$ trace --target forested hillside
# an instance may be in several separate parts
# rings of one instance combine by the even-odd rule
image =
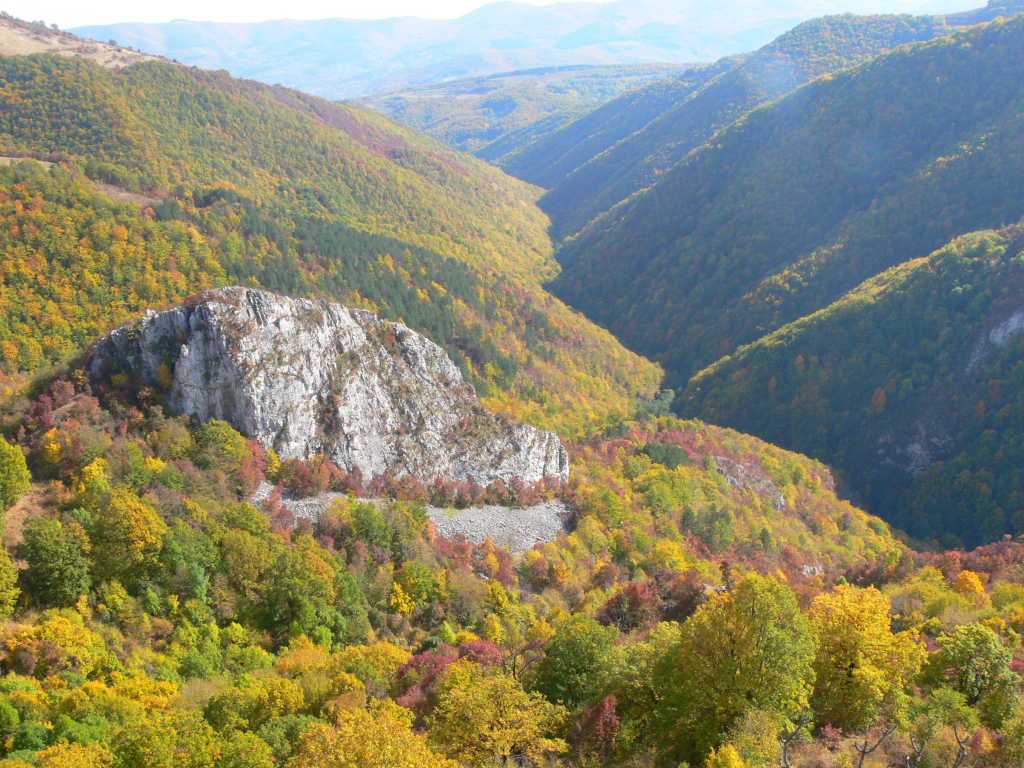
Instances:
[[[363,97],[358,102],[463,151],[469,152],[503,167],[524,148],[625,91],[668,76],[684,68],[678,65],[658,64],[632,64],[612,67],[584,66],[555,67],[464,79]]]
[[[696,375],[677,402],[679,411],[759,435],[775,444],[783,444],[839,467],[875,511],[916,537],[939,540],[945,546],[975,545],[1024,532],[1024,400],[1024,325],[1021,314],[1024,291],[1024,233],[1017,227],[998,233],[980,233],[962,237],[930,256],[901,265],[873,278],[821,311],[786,326]]]
[[[0,750],[5,768],[372,768],[384,753],[394,768],[520,765],[656,766],[677,764],[747,766],[824,764],[856,754],[866,737],[879,743],[869,768],[916,755],[937,763],[949,757],[995,766],[1014,766],[1024,750],[1024,722],[1015,707],[1020,691],[1018,635],[1024,613],[1024,547],[1011,541],[965,554],[917,555],[894,541],[883,523],[836,499],[826,467],[737,433],[667,416],[623,423],[572,449],[576,475],[567,486],[480,486],[380,477],[366,483],[321,459],[284,462],[218,421],[202,425],[166,412],[166,391],[123,379],[97,380],[75,370],[39,384],[31,396],[0,401],[0,506],[6,508],[6,547],[0,549]],[[527,502],[556,494],[573,504],[576,530],[515,558],[490,544],[436,538],[423,508],[426,501],[451,506]],[[303,497],[327,488],[343,492],[317,520],[298,519],[277,495],[260,511],[246,500],[264,477]],[[966,657],[986,670],[982,678],[956,675]]]
[[[669,77],[635,89],[612,100],[547,136],[541,137],[521,150],[515,157],[497,163],[510,174],[547,189],[554,187],[574,170],[645,126],[698,91],[723,72],[742,63],[744,54],[721,59],[707,66],[691,69],[675,77]]]
[[[62,162],[48,173],[38,166],[3,169],[2,236],[11,260],[2,269],[4,299],[0,329],[4,367],[12,373],[64,358],[131,313],[181,298],[211,285],[246,282],[294,294],[324,296],[370,307],[393,319],[402,319],[446,347],[490,405],[571,433],[591,420],[628,413],[637,397],[651,397],[658,389],[658,371],[540,289],[539,282],[557,271],[533,189],[487,165],[369,111],[211,73],[156,63],[110,72],[80,60],[35,56],[0,58],[0,154],[34,154]],[[90,178],[151,196],[149,209],[114,202],[93,188]]]
[[[722,426],[670,414],[674,392],[658,391],[661,371],[541,288],[558,270],[535,188],[371,111],[162,62],[109,71],[79,60],[43,55],[0,59],[0,728],[0,768],[1019,768],[1024,762],[1024,544],[1009,537],[972,551],[916,552],[904,536],[842,497],[827,464]],[[815,82],[751,114],[561,250],[568,270],[555,287],[634,344],[663,352],[681,381],[700,360],[716,361],[676,403],[717,421],[742,420],[842,463],[870,441],[912,448],[917,423],[952,442],[946,461],[918,474],[891,512],[918,535],[957,545],[1021,530],[1024,238],[1018,226],[947,241],[948,235],[1023,212],[1024,17],[908,50]],[[217,401],[244,396],[229,377],[256,379],[286,420],[294,416],[287,393],[317,391],[316,438],[359,435],[333,417],[346,386],[376,387],[362,402],[409,408],[428,386],[452,387],[469,413],[436,441],[486,427],[513,434],[513,419],[487,419],[438,350],[385,321],[401,320],[443,345],[487,405],[557,429],[566,437],[556,478],[444,476],[407,476],[396,461],[372,477],[343,454],[286,453],[277,427],[243,436],[226,422],[171,407],[190,383]],[[304,340],[326,327],[315,308],[258,319],[260,299],[235,308],[244,320],[211,333],[199,291],[224,284],[257,285],[292,295],[334,298],[375,312],[361,357],[328,333],[313,347],[336,355],[330,379],[306,389],[272,382],[310,372]],[[561,511],[554,538],[517,555],[484,537],[440,536],[432,520],[472,506],[508,520],[540,502]],[[106,329],[153,307],[184,303],[153,336],[129,324],[96,366],[79,353]],[[764,322],[739,316],[748,292],[792,263],[785,302]],[[417,349],[445,365],[417,366],[422,382],[388,372]],[[249,319],[261,324],[260,369],[242,355]],[[411,420],[375,424],[376,437],[429,430]],[[801,321],[736,352],[734,324],[754,341],[791,318]],[[151,356],[152,379],[118,354]]]
[[[697,147],[708,141],[715,133],[757,107],[770,102],[821,75],[858,64],[905,43],[931,39],[951,32],[941,16],[861,16],[849,15],[818,18],[800,25],[695,90],[620,142],[578,164],[556,183],[542,199],[541,206],[553,219],[556,238],[577,233],[592,219],[654,182]],[[562,131],[566,141],[571,141],[577,127],[573,124]]]
[[[824,307],[859,283],[899,263],[926,255],[959,234],[1014,223],[1024,212],[1024,125],[1019,106],[1024,96],[1024,15],[886,54],[866,64],[816,80],[775,103],[752,112],[677,166],[659,183],[599,219],[559,252],[563,272],[552,284],[555,293],[609,329],[633,349],[661,361],[676,381],[686,381],[697,370],[785,324]]]

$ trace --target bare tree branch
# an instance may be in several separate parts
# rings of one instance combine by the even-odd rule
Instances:
[[[862,747],[854,741],[854,746],[857,752],[861,754],[856,768],[862,768],[867,755],[872,753],[896,730],[897,726],[893,725],[886,729],[878,740],[873,745],[869,747],[870,741],[867,737]],[[960,768],[958,765],[954,768]]]
[[[784,730],[779,733],[778,738],[782,751],[779,761],[780,768],[792,768],[789,756],[789,748],[799,735],[803,728],[810,723],[810,718],[806,711],[801,711],[791,731]]]

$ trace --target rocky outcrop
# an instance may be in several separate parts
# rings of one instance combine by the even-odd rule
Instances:
[[[286,459],[326,455],[350,472],[358,468],[366,479],[387,472],[421,479],[474,480],[481,484],[517,477],[528,483],[545,477],[568,478],[568,454],[557,436],[488,412],[478,403],[474,391],[440,347],[400,323],[390,323],[369,312],[323,301],[286,298],[255,290],[228,288],[207,293],[196,306],[182,306],[160,313],[148,312],[140,322],[114,331],[95,346],[87,366],[97,377],[125,371],[145,384],[167,386],[172,409],[204,419],[222,419]]]
[[[786,500],[783,494],[768,477],[763,477],[739,463],[719,456],[713,456],[716,470],[722,476],[729,485],[744,490],[750,490],[766,498],[776,511],[780,511],[786,507]]]

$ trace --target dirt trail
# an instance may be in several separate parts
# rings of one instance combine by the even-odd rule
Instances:
[[[26,55],[38,53],[51,53],[70,57],[75,56],[88,59],[106,68],[125,67],[138,62],[158,60],[157,57],[115,45],[100,42],[43,26],[10,18],[0,18],[0,55]]]
[[[122,188],[94,180],[93,184],[96,189],[103,192],[113,199],[119,202],[127,202],[134,203],[142,208],[160,204],[162,201],[158,199],[131,192]]]
[[[53,166],[52,162],[37,160],[33,158],[15,157],[0,156],[0,165],[15,165],[25,160],[33,160],[41,164],[48,169]]]
[[[23,541],[23,532],[26,521],[31,518],[40,516],[45,513],[44,505],[46,494],[44,485],[33,483],[29,491],[16,503],[4,513],[3,545],[13,554],[18,544]],[[22,569],[26,564],[22,561],[14,560],[15,568]]]

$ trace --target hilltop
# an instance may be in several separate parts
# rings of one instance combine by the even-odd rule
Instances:
[[[802,21],[825,14],[855,9],[851,5],[833,0],[794,0],[763,2],[744,0],[684,5],[668,0],[617,0],[603,3],[568,2],[546,7],[514,2],[492,2],[453,20],[424,19],[410,16],[373,20],[335,18],[312,20],[283,19],[259,23],[224,23],[178,20],[160,24],[123,23],[75,28],[75,33],[102,40],[115,39],[136,48],[207,69],[226,69],[236,76],[285,85],[330,99],[347,98],[470,77],[555,66],[706,62],[759,47]],[[920,4],[919,0],[871,0],[856,4],[863,12],[905,12]]]
[[[0,17],[0,55],[26,55],[38,53],[47,53],[85,58],[107,68],[120,68],[144,61],[151,61],[162,58],[120,46],[115,43],[106,43],[83,37],[42,24],[22,21],[5,14]]]

